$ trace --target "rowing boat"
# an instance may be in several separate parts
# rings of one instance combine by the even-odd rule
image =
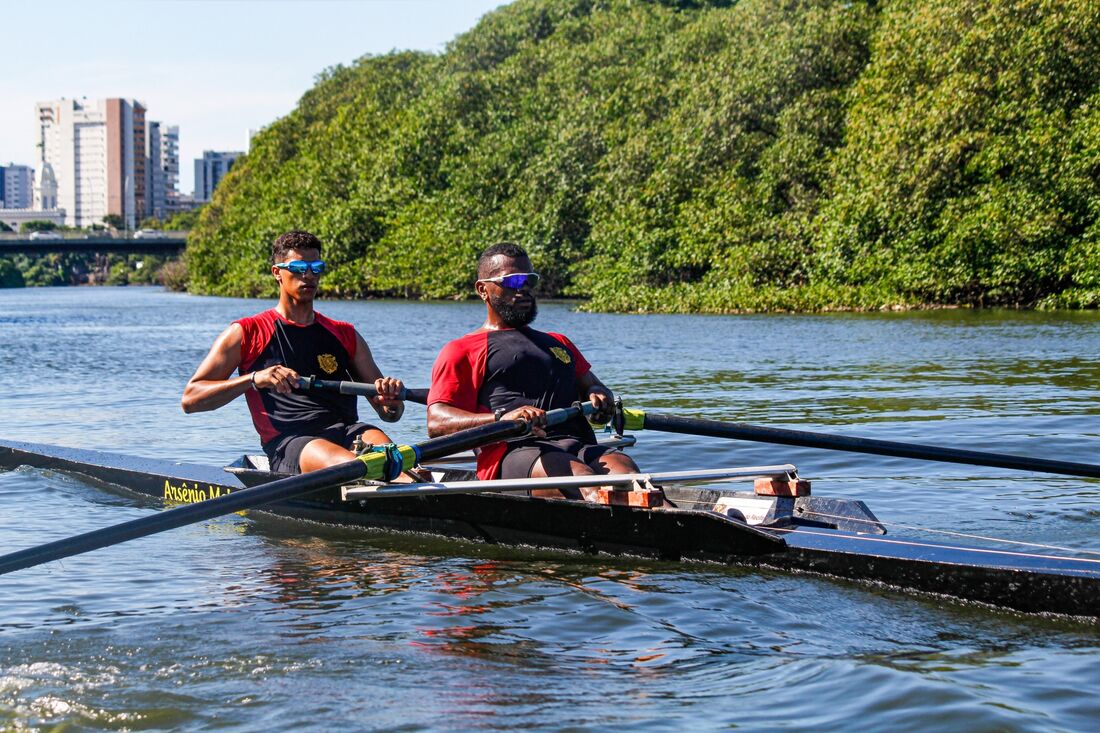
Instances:
[[[614,479],[616,487],[600,489],[601,504],[532,498],[526,492],[539,486],[535,480],[480,482],[459,462],[431,466],[434,482],[410,485],[359,482],[264,506],[263,512],[324,523],[413,532],[492,543],[676,560],[708,561],[820,574],[1036,613],[1051,613],[1100,618],[1100,560],[1031,552],[1016,552],[888,536],[885,527],[861,501],[813,496],[793,464],[645,474],[617,477],[553,479],[554,485],[605,486]],[[270,472],[264,456],[245,456],[224,469],[44,444],[0,441],[0,469],[9,470],[22,466],[76,474],[161,499],[169,505],[201,502],[284,477]],[[630,436],[615,440],[632,444]]]

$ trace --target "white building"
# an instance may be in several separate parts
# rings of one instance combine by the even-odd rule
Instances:
[[[56,209],[45,211],[28,208],[24,209],[0,209],[0,221],[18,233],[24,224],[33,221],[47,221],[59,226],[64,225],[64,211]]]
[[[229,172],[236,159],[244,155],[243,151],[204,151],[203,158],[194,160],[195,172],[194,199],[199,202],[205,202],[210,200],[214,190],[223,177]]]
[[[42,168],[51,166],[56,185],[57,206],[65,210],[65,224],[82,227],[103,223],[106,215],[120,215],[128,227],[134,228],[146,208],[146,130],[144,105],[135,100],[112,98],[94,101],[65,99],[37,103],[36,107]]]
[[[31,209],[33,200],[34,178],[34,169],[24,165],[17,165],[12,163],[6,166],[0,166],[0,208],[11,209]]]

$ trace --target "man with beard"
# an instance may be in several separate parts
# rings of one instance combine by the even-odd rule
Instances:
[[[325,267],[318,238],[306,231],[289,231],[273,242],[271,273],[279,285],[279,302],[273,309],[233,322],[218,338],[186,386],[180,405],[186,413],[217,409],[244,394],[272,471],[287,473],[308,472],[355,459],[350,449],[357,438],[374,445],[392,442],[382,430],[358,420],[356,396],[317,391],[297,392],[299,376],[318,375],[326,379],[348,379],[373,382],[379,395],[369,400],[382,421],[395,422],[403,411],[403,403],[397,399],[403,386],[399,380],[382,376],[363,337],[348,323],[329,319],[314,310],[314,299]]]
[[[546,411],[570,406],[577,400],[591,400],[605,418],[613,408],[613,394],[592,372],[589,364],[570,340],[563,335],[538,331],[529,327],[538,312],[532,290],[539,280],[524,249],[513,243],[500,243],[488,247],[479,257],[476,291],[487,307],[486,320],[478,330],[448,343],[435,360],[428,402],[428,433],[434,437],[500,420],[522,419],[532,424],[530,436],[485,447],[478,452],[478,475],[480,479],[538,477],[638,472],[638,468],[629,457],[617,450],[600,447],[586,419],[580,417],[561,425],[546,427]],[[542,490],[531,493],[549,498],[590,498],[595,490]]]

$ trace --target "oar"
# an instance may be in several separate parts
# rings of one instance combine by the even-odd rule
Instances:
[[[928,445],[833,435],[820,433],[650,413],[641,410],[623,409],[623,427],[628,430],[642,429],[806,447],[953,463],[1033,471],[1075,476],[1100,478],[1100,465],[1078,463],[1004,454],[948,448]]]
[[[323,380],[313,376],[299,378],[299,389],[307,390],[314,389],[338,392],[342,394],[358,395],[368,397],[375,397],[379,393],[373,384],[363,383],[351,381]],[[428,389],[404,388],[397,398],[421,404],[427,404]]]
[[[507,420],[479,426],[410,446],[391,446],[385,451],[367,453],[347,462],[309,473],[277,480],[260,486],[239,490],[217,498],[172,509],[35,547],[0,556],[0,575],[11,572],[235,512],[293,498],[317,490],[365,478],[391,480],[404,468],[410,468],[422,460],[431,460],[508,438],[526,434],[531,426],[524,420]],[[595,410],[590,402],[547,412],[546,416],[548,425],[556,425],[583,414],[592,414]]]

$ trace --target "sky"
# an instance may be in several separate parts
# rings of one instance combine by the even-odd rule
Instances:
[[[0,43],[7,61],[0,69],[0,165],[12,163],[37,167],[35,102],[63,98],[136,98],[146,105],[148,119],[180,127],[180,193],[189,194],[193,191],[193,162],[205,150],[247,150],[249,133],[290,112],[321,71],[337,64],[347,64],[366,54],[383,54],[398,48],[440,52],[451,39],[473,27],[482,15],[508,2],[501,0],[85,0],[79,2],[43,1],[6,3],[1,14],[6,30]]]

